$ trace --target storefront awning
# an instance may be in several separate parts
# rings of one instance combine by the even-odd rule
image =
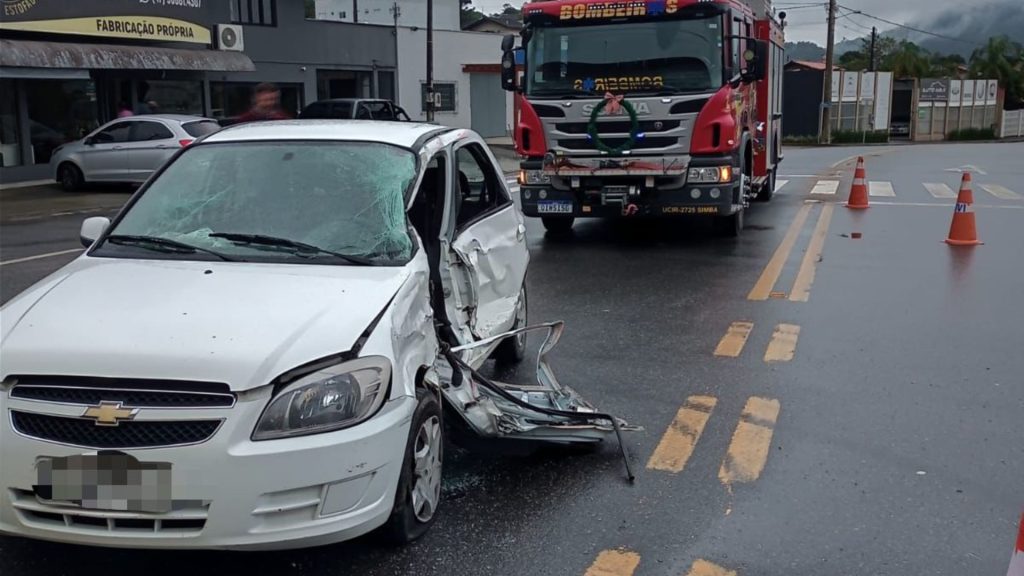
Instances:
[[[241,52],[179,49],[141,46],[71,43],[0,39],[0,66],[7,67],[53,68],[62,69],[139,69],[215,71],[254,71],[255,67],[251,60]]]

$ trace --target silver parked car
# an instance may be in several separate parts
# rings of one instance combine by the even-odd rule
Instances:
[[[142,183],[179,149],[192,143],[195,139],[218,130],[220,126],[215,120],[197,116],[163,114],[132,116],[118,119],[101,126],[83,139],[63,145],[54,151],[51,161],[55,179],[68,191],[78,190],[85,182],[111,182]]]

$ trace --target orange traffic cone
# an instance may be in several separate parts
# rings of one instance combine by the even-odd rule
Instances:
[[[948,237],[946,241],[949,245],[964,246],[970,246],[982,244],[977,237],[975,215],[971,209],[973,202],[973,194],[971,186],[971,176],[970,172],[964,172],[954,212]]]
[[[859,157],[852,184],[848,201],[846,207],[853,209],[864,209],[869,208],[869,202],[867,185],[865,179],[866,177],[863,157]]]
[[[1011,558],[1010,564],[1007,576],[1024,576],[1024,513],[1022,513],[1019,530],[1013,554]]]

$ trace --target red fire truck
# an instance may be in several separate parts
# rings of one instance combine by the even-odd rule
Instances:
[[[525,215],[541,218],[548,231],[568,231],[576,218],[712,215],[723,234],[734,236],[742,231],[744,210],[751,200],[770,200],[781,155],[782,67],[784,63],[783,12],[776,18],[767,0],[541,0],[524,4],[520,47],[512,35],[503,38],[502,81],[504,88],[519,93],[514,138],[517,151],[522,157],[520,177],[522,205]],[[517,51],[524,68],[517,74]]]

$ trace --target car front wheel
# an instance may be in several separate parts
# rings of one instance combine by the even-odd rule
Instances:
[[[441,408],[435,395],[425,389],[417,389],[417,405],[413,417],[393,509],[385,528],[385,534],[389,540],[397,544],[409,543],[421,537],[434,522],[441,499],[443,448],[443,433],[441,423]]]

